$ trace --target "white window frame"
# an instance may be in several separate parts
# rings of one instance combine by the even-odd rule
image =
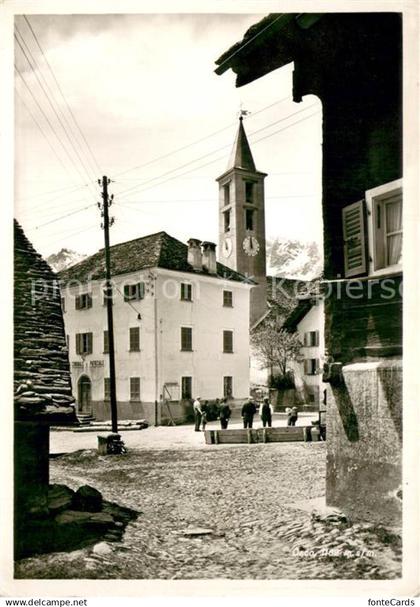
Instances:
[[[193,286],[191,282],[186,282],[184,281],[180,283],[180,301],[188,302],[192,302],[193,300]],[[187,294],[191,296],[189,298],[183,297],[183,292],[187,291]]]
[[[377,241],[376,228],[377,218],[376,209],[377,203],[386,201],[390,196],[402,193],[403,187],[403,179],[398,179],[366,191],[366,204],[368,219],[368,276],[375,276],[388,275],[394,273],[398,273],[402,271],[402,264],[396,264],[377,268]],[[386,253],[385,245],[381,244],[384,248],[384,253]],[[384,213],[381,214],[384,218]]]

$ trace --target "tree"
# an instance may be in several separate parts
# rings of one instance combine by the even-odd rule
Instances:
[[[266,322],[262,327],[255,330],[251,335],[251,343],[258,358],[260,359],[262,368],[270,367],[279,369],[282,376],[286,376],[288,363],[294,361],[299,361],[301,358],[301,350],[302,346],[297,333],[291,333],[278,327],[275,321],[271,320]]]

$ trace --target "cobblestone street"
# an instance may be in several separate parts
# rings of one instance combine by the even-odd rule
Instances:
[[[139,432],[128,432],[123,436],[127,443],[138,443],[126,456],[102,457],[92,448],[67,454],[50,460],[51,482],[66,484],[74,488],[87,483],[101,490],[105,499],[136,510],[141,514],[127,526],[122,543],[105,537],[100,549],[91,546],[68,553],[55,553],[24,559],[16,564],[16,578],[192,579],[197,578],[259,579],[310,578],[394,578],[399,576],[401,547],[398,536],[371,525],[350,525],[336,517],[324,518],[311,515],[311,503],[323,502],[325,466],[325,443],[288,443],[245,445],[205,446],[202,435],[185,426],[177,428],[152,428]],[[74,433],[53,433],[51,446],[87,440],[96,443],[96,435],[91,433],[80,438]],[[169,434],[178,448],[152,449],[149,445],[154,436],[157,443]],[[205,535],[188,535],[192,528],[203,528],[212,532]],[[185,434],[194,443],[180,448],[180,440]]]

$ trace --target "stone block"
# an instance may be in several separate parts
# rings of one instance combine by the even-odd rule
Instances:
[[[74,495],[73,500],[73,506],[75,510],[85,511],[90,512],[99,512],[102,508],[102,495],[99,491],[92,487],[88,485],[84,485],[77,490]]]

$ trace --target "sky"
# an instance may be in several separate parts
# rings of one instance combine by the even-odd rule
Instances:
[[[244,121],[257,169],[266,173],[266,238],[285,238],[322,243],[321,192],[321,103],[311,95],[298,104],[292,101],[292,64],[240,88],[235,88],[235,75],[231,70],[218,77],[214,72],[216,59],[243,36],[248,27],[260,20],[265,14],[214,14],[48,15],[28,15],[15,17],[15,214],[37,250],[46,257],[64,247],[89,255],[103,247],[100,212],[96,203],[101,199],[97,179],[106,174],[112,180],[108,190],[115,195],[110,214],[116,219],[111,231],[111,244],[163,230],[185,242],[190,237],[218,242],[218,185],[215,179],[225,171],[238,125],[239,109],[248,111]]]

